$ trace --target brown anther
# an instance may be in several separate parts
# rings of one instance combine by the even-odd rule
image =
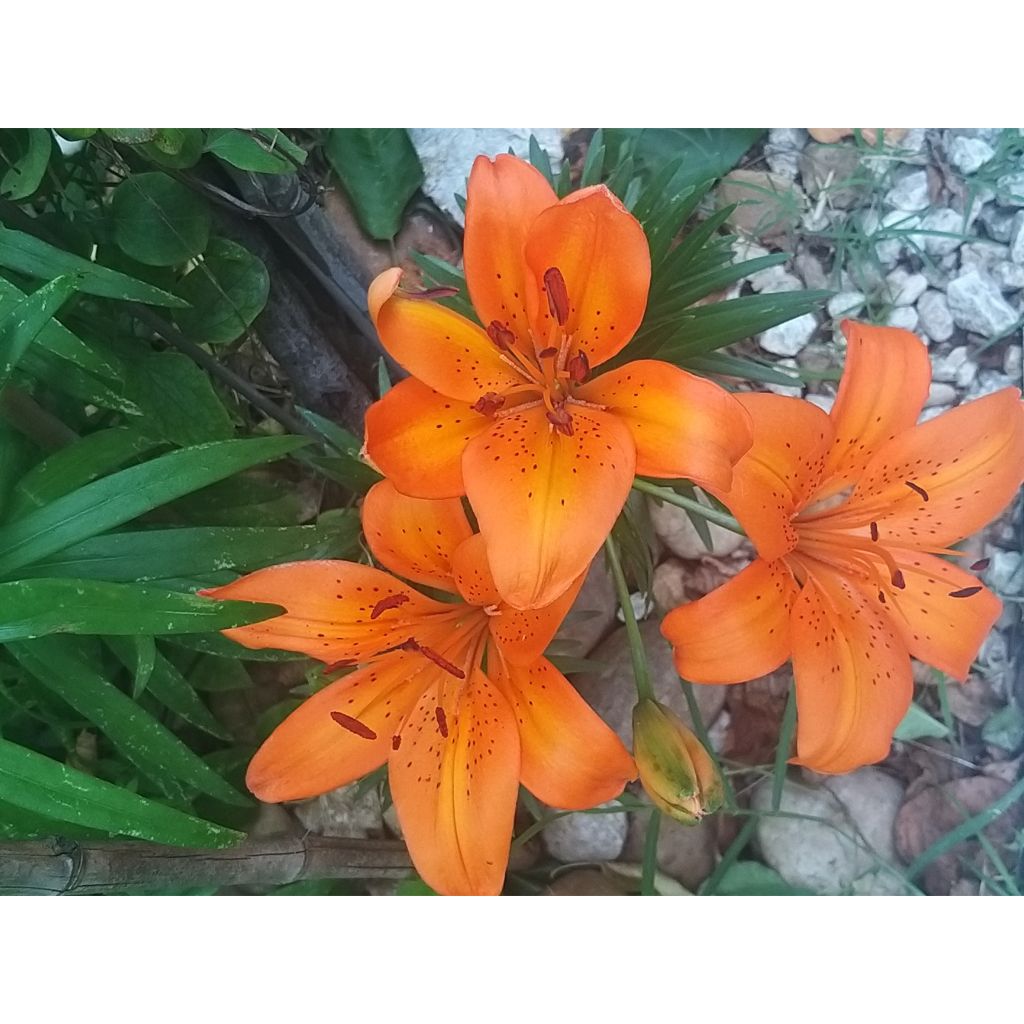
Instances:
[[[401,734],[396,734],[392,736],[392,741],[391,745],[393,750],[399,750],[401,743]]]
[[[502,351],[508,351],[514,346],[515,340],[515,334],[497,320],[493,320],[486,329],[487,335],[498,348]]]
[[[396,593],[382,599],[376,603],[370,614],[370,620],[376,620],[383,612],[397,607],[411,600],[408,594]]]
[[[990,563],[990,558],[982,558],[971,564],[970,569],[973,571],[982,571],[988,568]]]
[[[406,298],[417,300],[433,300],[457,296],[460,293],[458,288],[446,286],[441,286],[430,289],[428,289],[417,292],[410,292],[404,293]]]
[[[369,740],[374,740],[378,737],[375,732],[356,719],[337,711],[332,711],[330,714],[332,719],[339,725],[356,735]]]
[[[878,527],[876,522],[872,521],[869,525],[870,525],[870,532],[871,540],[875,542],[878,541],[879,535]]]
[[[978,593],[983,590],[983,587],[979,585],[960,589],[949,593],[948,596],[954,598],[966,598]]]
[[[885,596],[883,592],[879,589],[878,595],[878,599],[880,603],[885,604],[886,602]]]
[[[552,346],[543,349],[538,352],[538,358],[552,358],[558,355],[559,348]]]
[[[472,410],[481,414],[489,416],[493,414],[505,404],[505,397],[493,392],[488,392],[471,405]]]
[[[569,300],[567,288],[563,275],[557,267],[551,267],[546,270],[543,276],[550,312],[560,326],[564,326],[567,322],[569,317]]]
[[[552,410],[547,410],[546,415],[547,419],[555,428],[559,432],[569,437],[573,436],[572,420],[570,415],[564,408],[564,406],[559,406]]]
[[[921,497],[925,502],[929,501],[929,496],[926,490],[918,485],[910,481],[905,481],[906,485]]]
[[[395,649],[418,652],[433,662],[445,671],[459,679],[465,679],[465,673],[442,656],[430,648],[420,644],[414,638],[410,638]]]
[[[582,351],[578,351],[567,363],[567,369],[571,380],[576,384],[583,383],[588,377],[590,373],[590,365],[586,353]]]
[[[445,712],[439,705],[435,709],[435,714],[438,726],[438,730],[443,738],[448,738],[449,732]]]
[[[905,589],[906,585],[902,571],[898,569],[892,573],[891,582],[893,586],[899,589]]]

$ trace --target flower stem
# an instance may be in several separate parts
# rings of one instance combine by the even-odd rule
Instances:
[[[745,535],[745,531],[734,517],[679,494],[669,488],[659,486],[642,479],[636,478],[633,484],[633,489],[650,495],[657,499],[684,509],[699,515],[713,523],[738,534]]]
[[[611,572],[620,606],[622,608],[631,654],[634,678],[639,699],[654,699],[654,695],[645,651],[620,560],[617,546],[610,534],[605,541],[605,552],[608,565]]]
[[[657,850],[661,819],[661,814],[658,808],[652,809],[645,836],[640,895],[645,896],[654,896],[658,895],[655,882],[657,869]]]

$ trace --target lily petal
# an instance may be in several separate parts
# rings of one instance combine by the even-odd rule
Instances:
[[[558,202],[557,196],[542,174],[528,163],[510,155],[499,155],[492,161],[485,156],[476,157],[469,179],[467,194],[464,257],[467,285],[473,305],[484,325],[497,321],[517,336],[524,352],[532,354],[526,307],[527,290],[533,287],[524,260],[524,249],[530,227],[542,211]]]
[[[796,686],[798,717],[796,762],[821,773],[842,773],[881,760],[889,753],[894,731],[910,705],[913,687],[908,651],[889,617],[872,601],[841,576],[822,570],[807,580],[793,606],[792,619],[793,666]]]
[[[737,399],[715,384],[662,361],[638,360],[601,375],[577,389],[577,395],[584,400],[604,407],[624,420],[631,432],[637,449],[637,475],[665,478],[688,478],[703,486],[726,490],[731,483],[733,466],[752,445],[750,416]]]
[[[585,809],[619,796],[626,783],[638,777],[632,758],[617,736],[587,704],[565,677],[543,657],[522,668],[502,661],[500,656],[495,658],[494,681],[512,706],[518,723],[522,750],[521,779],[527,789],[548,806],[565,809]]]
[[[836,493],[857,480],[864,468],[881,446],[896,434],[915,425],[926,398],[931,378],[931,368],[926,347],[913,333],[903,329],[877,326],[846,320],[840,325],[848,343],[846,361],[835,404],[830,414],[835,437],[826,459],[821,497]]]
[[[465,493],[462,470],[462,456],[468,442],[491,425],[491,419],[472,410],[467,403],[445,397],[411,377],[398,383],[367,410],[365,447],[370,459],[400,492],[423,498],[453,498]]]
[[[960,406],[903,433],[883,446],[865,469],[849,501],[835,512],[831,525],[863,524],[865,519],[876,521],[881,542],[914,547],[942,547],[974,532],[998,516],[1014,497],[1024,478],[1024,411],[1018,389],[1007,388]]]
[[[476,534],[464,543],[455,554],[453,572],[459,592],[467,602],[490,609],[488,624],[492,636],[506,659],[516,664],[528,665],[541,656],[551,641],[580,590],[586,574],[582,574],[563,595],[546,607],[531,609],[517,609],[503,602],[494,583],[487,560],[483,535]]]
[[[535,407],[499,419],[490,431],[474,439],[466,448],[463,464],[467,492],[486,542],[488,559],[497,589],[507,603],[517,608],[542,607],[561,597],[587,568],[621,510],[634,478],[635,448],[627,427],[614,415],[580,406],[572,406],[572,437],[553,429],[543,407]]]
[[[417,656],[397,651],[333,683],[311,696],[279,725],[258,750],[247,770],[246,785],[260,799],[269,803],[313,797],[353,781],[383,765],[392,749],[392,739],[422,690],[429,675],[439,671]],[[332,712],[340,713],[357,725],[345,727],[332,717]]]
[[[225,600],[260,601],[284,606],[286,613],[259,623],[223,630],[224,635],[250,649],[274,649],[298,652],[327,663],[342,661],[361,661],[393,647],[411,635],[424,640],[428,631],[433,637],[432,615],[451,611],[451,606],[432,600],[387,573],[361,564],[332,560],[315,560],[270,566],[247,575],[227,585],[203,591],[203,595]]]
[[[362,523],[367,542],[375,558],[387,568],[405,578],[448,591],[453,591],[452,558],[457,548],[473,534],[459,498],[431,500],[409,497],[400,493],[389,480],[383,480],[374,485],[366,495],[362,509]]]
[[[645,311],[651,276],[650,252],[642,226],[606,187],[601,185],[577,191],[540,214],[532,225],[526,245],[526,261],[534,278],[528,296],[530,318],[537,348],[558,344],[558,327],[550,313],[544,289],[544,276],[552,268],[556,268],[564,278],[569,302],[568,319],[561,330],[575,337],[574,350],[585,352],[592,367],[607,361],[625,346],[639,327]]]
[[[433,889],[448,895],[494,895],[501,891],[509,853],[520,770],[520,746],[514,715],[506,699],[479,669],[461,692],[456,709],[438,715],[442,694],[438,685],[424,690],[402,729],[399,749],[391,753],[388,776],[399,820],[416,870]]]
[[[890,591],[885,607],[912,656],[961,681],[966,681],[971,664],[1002,610],[1002,602],[972,575],[952,563],[925,553],[896,549],[890,549],[906,583],[905,589]],[[949,595],[965,592],[968,596],[954,597]]]
[[[672,646],[676,668],[681,677],[699,683],[737,683],[757,678],[775,670],[791,656],[790,629],[790,610],[797,593],[797,587],[783,562],[757,559],[725,584],[698,600],[675,608],[663,620],[660,630]]]
[[[378,276],[370,286],[368,303],[373,320],[385,349],[414,377],[443,395],[472,403],[488,392],[498,392],[523,379],[502,358],[497,347],[480,327],[447,307],[432,301],[408,298],[397,290],[401,272],[393,268]]]
[[[727,505],[740,522],[763,558],[771,560],[792,551],[798,541],[791,519],[818,484],[827,449],[831,441],[831,428],[827,415],[810,402],[768,394],[744,394],[737,399],[752,417],[753,445],[734,468],[731,488],[726,493],[708,488]]]

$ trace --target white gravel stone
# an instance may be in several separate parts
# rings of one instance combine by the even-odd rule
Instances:
[[[996,264],[1010,259],[1010,249],[1007,245],[983,239],[977,239],[961,247],[960,254],[960,263],[964,270],[972,269],[987,270]]]
[[[747,279],[754,291],[767,294],[802,290],[803,285],[799,278],[787,270],[784,265],[779,264],[757,272]]]
[[[864,307],[867,298],[861,291],[844,291],[837,293],[828,300],[827,309],[829,316],[835,319],[856,316]]]
[[[892,303],[896,306],[912,306],[928,288],[928,281],[922,274],[909,272],[899,266],[889,274],[886,279]]]
[[[996,202],[1005,207],[1024,207],[1024,170],[1000,176],[996,183]]]
[[[1008,258],[1018,264],[1024,264],[1024,210],[1016,214],[1013,220],[1009,239]]]
[[[995,155],[995,149],[982,139],[958,135],[952,138],[946,148],[949,161],[964,174],[969,175],[976,172]]]
[[[918,326],[918,314],[915,308],[911,306],[898,306],[891,310],[886,320],[888,326],[900,328],[910,331],[915,331]]]
[[[806,396],[806,400],[820,408],[827,413],[830,413],[835,403],[835,396],[831,395],[817,394],[811,394]]]
[[[768,329],[758,337],[758,343],[764,351],[783,356],[794,356],[800,352],[811,339],[817,328],[817,322],[814,316],[808,313]]]
[[[948,354],[942,355],[931,354],[933,380],[949,382],[955,381],[958,374],[963,366],[970,362],[967,346],[956,346]]]
[[[1005,260],[993,265],[990,270],[991,276],[1003,292],[1013,292],[1024,288],[1024,265]]]
[[[903,173],[896,183],[886,194],[885,201],[888,205],[898,210],[913,212],[927,209],[930,204],[927,175],[924,170],[914,170]]]
[[[985,582],[1000,594],[1017,595],[1024,591],[1024,556],[1019,552],[996,549],[992,552],[990,564],[985,573]]]
[[[986,368],[978,373],[976,379],[972,382],[965,396],[966,400],[974,400],[1015,385],[1011,378],[996,370]]]
[[[956,403],[957,397],[957,391],[952,385],[944,382],[933,381],[930,385],[928,393],[924,405],[925,408],[931,408],[937,406],[947,407]]]
[[[628,830],[627,813],[590,814],[574,813],[557,819],[545,828],[543,833],[545,846],[552,857],[563,863],[615,860],[621,853],[625,844]],[[613,802],[600,806],[611,807],[618,806]]]
[[[1013,381],[1014,386],[1019,386],[1021,382],[1022,370],[1022,358],[1024,354],[1021,346],[1018,342],[1017,344],[1012,344],[1005,350],[1003,365],[1003,371],[1005,375]]]
[[[1002,208],[993,203],[987,203],[982,209],[978,217],[979,222],[984,226],[989,238],[997,242],[1006,243],[1010,242],[1013,228],[1018,212],[1011,208]]]
[[[988,337],[1001,335],[1010,329],[1018,319],[1017,313],[1003,298],[998,284],[990,277],[972,269],[950,282],[946,292],[948,304],[955,323],[966,330]]]
[[[933,209],[922,217],[920,227],[926,232],[940,232],[944,234],[923,234],[917,239],[928,254],[934,256],[946,256],[956,251],[963,243],[964,217],[949,207]],[[954,235],[959,237],[949,237]]]
[[[517,156],[528,158],[530,134],[535,135],[540,145],[548,152],[555,172],[559,171],[563,153],[561,136],[558,130],[549,128],[539,129],[520,128],[506,129],[480,128],[441,129],[435,128],[410,128],[410,135],[424,168],[424,191],[460,224],[464,222],[464,216],[454,198],[456,194],[465,195],[467,179],[475,159],[480,153],[491,157],[513,150]]]
[[[821,262],[816,256],[806,252],[799,252],[793,260],[794,270],[802,279],[807,289],[828,289],[828,279]]]
[[[799,169],[799,154],[807,144],[809,137],[805,129],[797,128],[771,128],[764,150],[766,159],[772,172],[795,178]]]
[[[651,523],[656,535],[674,555],[687,560],[697,560],[713,554],[719,558],[734,553],[744,542],[744,536],[712,523],[707,523],[712,544],[711,552],[706,548],[685,510],[666,502],[658,503],[649,498],[648,506]]]
[[[766,389],[780,396],[799,398],[802,396],[803,389],[801,385],[790,386],[772,383],[765,383]],[[791,358],[784,358],[778,360],[775,364],[776,368],[783,370],[799,371],[799,367],[796,361]]]
[[[920,297],[917,303],[917,309],[920,327],[933,341],[942,342],[947,340],[953,335],[955,327],[945,295],[941,291],[929,290]]]
[[[969,388],[975,380],[978,370],[978,365],[974,360],[968,359],[958,368],[953,382],[961,389]]]

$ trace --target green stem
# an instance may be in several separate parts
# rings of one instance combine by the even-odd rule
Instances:
[[[653,808],[645,836],[640,893],[641,896],[654,896],[658,895],[655,885],[657,866],[657,851],[661,817],[660,810]]]
[[[622,609],[629,643],[635,682],[639,700],[655,700],[645,651],[615,541],[609,534],[605,541],[606,558],[612,575],[619,603]]]
[[[772,793],[772,811],[780,810],[781,801],[786,775],[786,770],[791,750],[793,737],[797,722],[797,708],[795,684],[792,684],[789,691],[781,725],[779,739],[775,757]]]
[[[745,535],[745,531],[736,519],[728,514],[717,510],[679,494],[669,488],[659,486],[642,479],[636,478],[633,484],[633,489],[652,496],[659,500],[676,506],[699,515],[713,523],[738,534]]]

